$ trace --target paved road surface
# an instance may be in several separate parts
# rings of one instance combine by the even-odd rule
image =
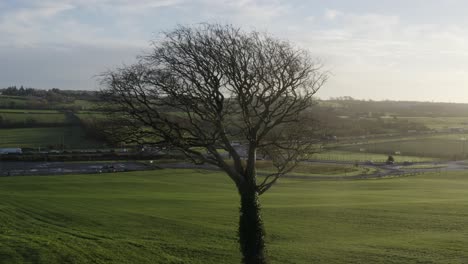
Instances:
[[[377,169],[375,173],[348,176],[350,175],[316,175],[312,176],[300,175],[296,175],[292,174],[283,176],[289,178],[300,178],[314,180],[340,180],[363,179],[376,178],[391,177],[407,175],[415,175],[428,172],[459,171],[468,170],[468,161],[453,161],[449,162],[441,162],[437,163],[423,162],[412,164],[414,165],[427,166],[427,168],[412,168],[409,166],[397,165],[399,164],[392,165],[388,165],[380,163],[369,164],[361,161],[358,166],[364,166]],[[161,164],[160,168],[176,168],[199,169],[203,169],[218,170],[214,165],[196,165],[185,162],[179,162],[181,163]],[[356,162],[346,161],[316,161],[310,160],[305,162],[320,164],[352,165]]]
[[[111,172],[134,171],[151,170],[159,168],[178,168],[218,170],[218,168],[212,165],[196,165],[186,162],[162,164],[158,164],[158,167],[154,166],[149,166],[139,162],[38,162],[8,162],[0,161],[0,176],[42,175],[73,174],[100,173]],[[287,175],[283,177],[298,178],[303,178],[317,180],[337,180],[360,179],[389,177],[407,175],[411,175],[429,172],[456,171],[468,170],[468,163],[465,161],[450,161],[452,162],[434,163],[417,163],[417,165],[423,165],[429,168],[412,168],[407,166],[397,165],[374,164],[360,163],[359,166],[365,166],[377,169],[377,172],[371,174],[355,175],[351,176],[343,175],[317,175],[313,176]],[[347,165],[354,164],[354,162],[332,161],[306,161],[310,163]]]
[[[114,172],[130,171],[147,170],[152,168],[140,162],[88,162],[84,163],[80,162],[22,162],[0,161],[0,176],[10,176],[33,175],[44,175],[67,174],[97,173]]]

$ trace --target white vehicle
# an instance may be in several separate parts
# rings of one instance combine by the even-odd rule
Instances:
[[[0,148],[0,155],[7,154],[22,154],[22,149],[20,148]]]

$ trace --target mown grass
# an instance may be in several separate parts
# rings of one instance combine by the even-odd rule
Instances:
[[[237,247],[236,230],[238,214],[238,195],[228,177],[218,172],[183,170],[163,170],[159,171],[92,175],[0,178],[0,262],[5,263],[215,263],[239,263],[240,259]],[[442,174],[375,180],[339,181],[282,180],[261,198],[267,235],[268,256],[273,263],[468,263],[468,220],[468,177],[463,173]]]
[[[63,144],[66,148],[75,148],[98,147],[102,145],[101,143],[86,137],[85,133],[81,127],[52,127],[48,128],[26,128],[4,129],[0,129],[0,147],[9,147],[32,148],[54,146],[56,147]]]

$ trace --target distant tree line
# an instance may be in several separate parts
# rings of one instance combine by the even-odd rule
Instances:
[[[24,88],[22,85],[19,89],[15,86],[10,86],[10,87],[3,89],[2,92],[3,95],[19,96],[23,96],[34,95],[35,91],[33,88]]]
[[[394,101],[386,100],[382,101],[362,100],[358,100],[348,96],[342,96],[323,101],[324,102],[329,105],[334,105],[334,110],[341,113],[342,115],[357,116],[363,117],[371,115],[373,117],[381,116],[385,115],[402,116],[435,117],[468,117],[468,104],[458,103],[430,102],[402,101]]]
[[[99,100],[96,91],[72,90],[61,90],[57,88],[47,89],[49,90],[38,89],[20,86],[20,89],[16,86],[11,86],[0,90],[1,95],[14,96],[30,96],[43,98],[49,101],[54,102],[58,101],[61,102],[69,102],[75,100],[82,100],[95,101]]]
[[[76,104],[76,100],[81,100],[91,102],[97,102],[100,100],[96,91],[70,90],[61,90],[57,88],[54,88],[47,90],[38,89],[20,86],[19,88],[16,86],[11,86],[6,88],[0,89],[0,108],[7,109],[45,109],[68,110],[84,110],[83,106],[79,104]]]
[[[50,102],[73,102],[74,98],[70,97],[62,91],[56,88],[48,90],[42,90],[30,88],[24,88],[22,85],[19,89],[15,86],[11,86],[1,91],[2,95],[13,96],[26,96],[37,97],[45,99]]]

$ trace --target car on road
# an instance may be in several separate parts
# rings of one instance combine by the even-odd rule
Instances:
[[[115,167],[113,166],[115,165],[104,165],[100,168],[99,172],[115,172],[117,171]]]

